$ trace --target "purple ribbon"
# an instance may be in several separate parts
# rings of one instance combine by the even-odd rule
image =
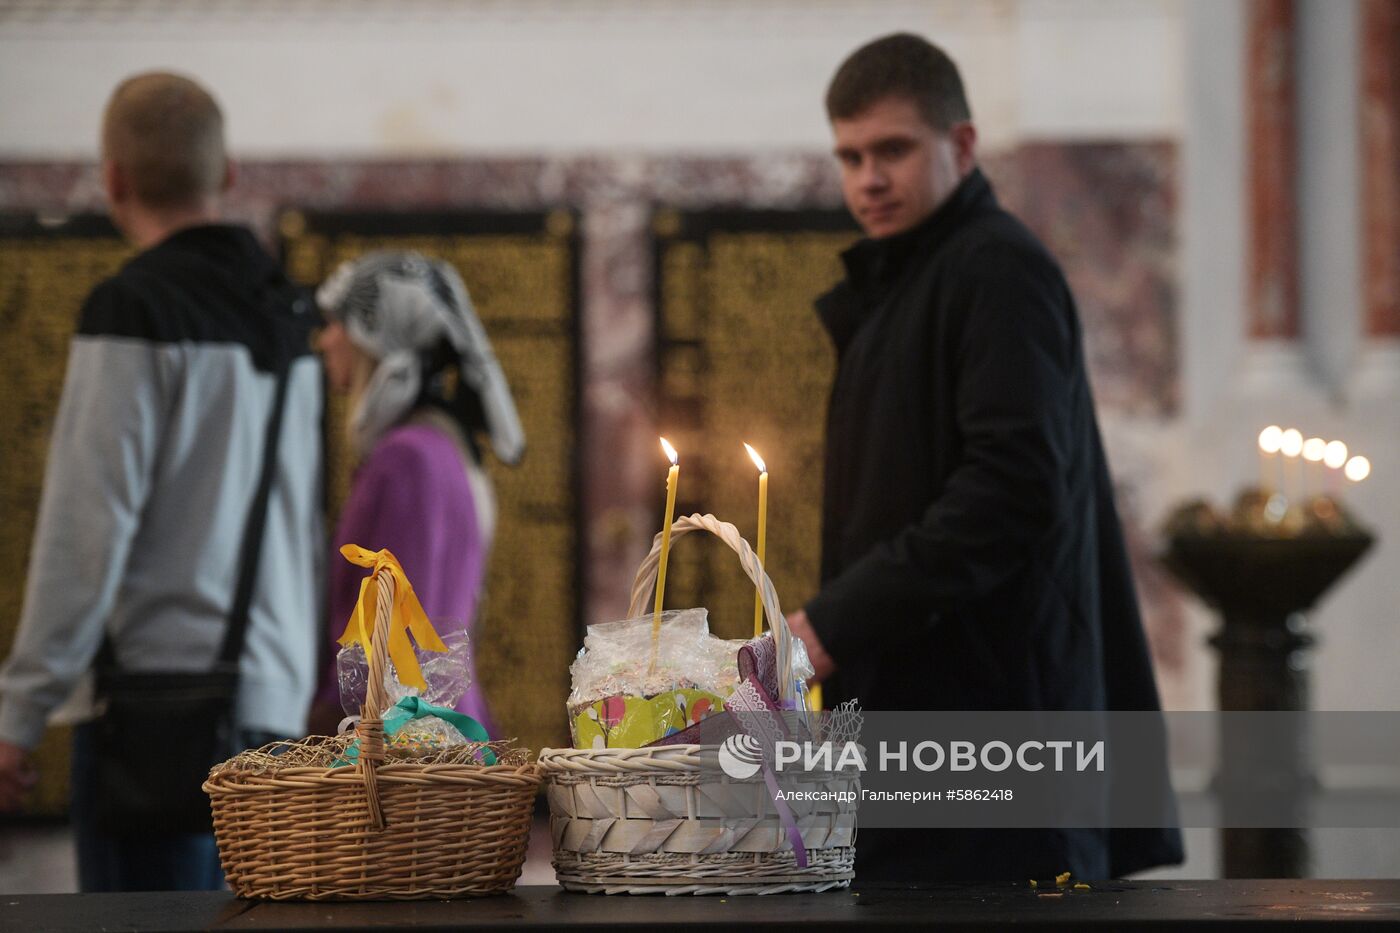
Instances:
[[[805,869],[808,865],[807,852],[796,823],[795,817],[790,808],[782,797],[773,772],[765,760],[762,767],[765,782],[771,794],[779,815],[780,822],[793,848],[797,867]]]
[[[773,699],[777,689],[776,651],[770,634],[748,643],[739,650],[738,662],[741,684],[726,702],[727,712],[710,716],[684,730],[651,743],[655,746],[677,744],[718,744],[731,735],[741,731],[755,739],[766,753],[761,764],[764,781],[771,794],[782,827],[793,849],[797,867],[808,868],[808,855],[791,809],[782,797],[770,760],[776,738],[787,733],[780,713],[781,705]],[[766,736],[755,734],[763,730],[757,717],[766,717],[773,734]],[[744,689],[751,687],[752,698]]]

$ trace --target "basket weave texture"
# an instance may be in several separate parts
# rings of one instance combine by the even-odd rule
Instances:
[[[214,768],[203,786],[211,800],[215,835],[226,878],[239,897],[286,900],[439,899],[500,893],[514,886],[523,866],[541,773],[526,752],[498,749],[499,763],[489,767],[476,762],[480,745],[455,746],[428,756],[398,758],[386,749],[381,714],[388,704],[382,677],[387,665],[388,627],[394,582],[389,572],[379,572],[377,610],[364,714],[356,730],[361,752],[355,765],[330,766],[344,755],[352,737],[315,737],[242,754]]]
[[[591,893],[756,894],[826,890],[847,886],[853,878],[859,771],[810,772],[785,778],[786,789],[801,791],[804,786],[849,793],[851,799],[791,800],[789,804],[807,852],[808,864],[799,868],[770,791],[761,775],[738,781],[719,767],[719,745],[671,745],[629,749],[543,749],[540,754],[550,808],[554,866],[558,882],[566,889]],[[771,583],[752,551],[733,526],[708,514],[680,518],[672,525],[673,538],[698,530],[713,533],[735,550],[745,571],[758,585],[778,649],[780,683],[791,676],[791,637]],[[638,572],[628,617],[640,615],[655,580],[660,536]]]

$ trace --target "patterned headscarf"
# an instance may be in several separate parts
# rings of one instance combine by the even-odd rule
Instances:
[[[318,290],[317,302],[330,318],[342,322],[352,343],[378,361],[368,384],[351,417],[351,432],[363,455],[383,433],[407,416],[422,397],[433,351],[445,341],[457,358],[458,392],[467,389],[475,395],[496,457],[508,464],[516,464],[524,453],[524,434],[509,387],[460,277],[452,265],[411,252],[374,252],[341,265]],[[469,435],[473,425],[463,424]]]

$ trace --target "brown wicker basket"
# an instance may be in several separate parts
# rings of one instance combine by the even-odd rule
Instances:
[[[854,876],[855,802],[794,800],[791,804],[809,863],[799,866],[763,776],[734,780],[719,767],[719,745],[672,745],[629,749],[543,749],[539,757],[547,783],[556,879],[567,890],[591,893],[756,894],[826,890],[848,886]],[[708,514],[679,518],[672,526],[673,538],[695,531],[710,531],[735,550],[746,573],[761,589],[766,615],[777,645],[780,680],[792,673],[791,637],[770,579],[735,527]],[[640,616],[655,582],[661,535],[638,570],[628,618]],[[859,770],[811,773],[799,779],[859,797]]]
[[[203,787],[211,799],[215,834],[225,875],[236,896],[280,900],[440,899],[500,893],[512,889],[523,867],[541,772],[524,751],[503,756],[516,763],[478,764],[470,753],[478,746],[421,759],[387,760],[381,714],[388,704],[383,684],[394,582],[390,572],[378,573],[378,603],[364,714],[356,730],[361,746],[357,763],[339,766],[297,766],[296,758],[323,752],[325,762],[344,751],[350,738],[315,738],[288,744],[306,755],[244,755],[213,769]],[[289,768],[278,765],[279,757],[292,759]],[[242,763],[245,758],[261,760],[257,766]]]

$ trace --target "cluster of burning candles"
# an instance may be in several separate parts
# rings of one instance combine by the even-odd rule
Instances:
[[[679,452],[662,436],[660,444],[670,464],[666,482],[667,495],[655,595],[652,631],[652,654],[651,669],[655,669],[659,643],[661,620],[671,534],[679,472]],[[769,475],[764,460],[752,446],[744,442],[744,447],[758,471],[757,557],[761,566],[766,559],[767,508]],[[760,589],[756,584],[753,626],[755,639],[763,634],[763,609]],[[813,686],[809,692],[809,709],[819,709],[821,702],[820,687]]]
[[[666,484],[667,494],[665,520],[663,526],[654,604],[653,631],[654,640],[659,634],[671,533],[679,471],[679,453],[663,436],[659,442],[670,463]],[[760,565],[766,560],[766,549],[768,472],[764,461],[753,447],[745,442],[744,447],[758,470],[758,494],[757,555]],[[756,587],[754,617],[754,638],[762,634],[762,613],[761,590]]]
[[[1295,492],[1299,501],[1306,500],[1311,486],[1314,494],[1324,491],[1336,492],[1342,476],[1353,482],[1361,482],[1371,474],[1371,464],[1365,456],[1352,455],[1344,441],[1305,436],[1296,428],[1285,428],[1270,424],[1261,431],[1258,438],[1261,490],[1282,494],[1285,500],[1294,498]]]

